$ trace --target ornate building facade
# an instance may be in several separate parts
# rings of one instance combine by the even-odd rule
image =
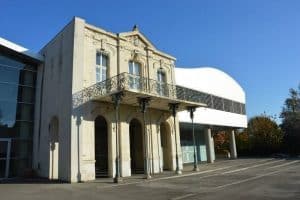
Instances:
[[[228,124],[216,123],[220,126],[229,126],[233,128],[241,128],[246,126],[245,103],[245,96],[241,99],[232,99],[225,95],[217,96],[183,84],[175,85],[179,75],[175,70],[175,58],[157,49],[135,26],[132,31],[115,34],[89,24],[82,19],[76,17],[47,44],[43,47],[39,54],[42,58],[36,70],[36,91],[32,140],[32,167],[40,176],[72,182],[91,181],[99,177],[113,177],[115,182],[120,182],[120,178],[142,173],[148,178],[165,170],[171,170],[180,175],[184,163],[191,162],[187,157],[189,149],[181,147],[184,138],[185,145],[193,149],[194,161],[197,154],[201,154],[200,149],[196,151],[195,137],[192,138],[193,144],[188,143],[190,137],[182,137],[181,132],[193,133],[185,116],[188,112],[189,120],[193,120],[194,113],[201,112],[200,108],[231,113],[229,118],[236,115],[242,120],[237,123]],[[203,152],[208,162],[213,162],[214,158],[213,145],[211,131],[213,124],[204,122],[202,129],[205,133],[205,139]],[[233,157],[236,157],[234,134],[231,141]],[[178,112],[183,121],[184,131],[179,123]]]

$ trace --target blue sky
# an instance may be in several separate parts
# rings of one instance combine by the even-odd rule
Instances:
[[[285,99],[288,95],[288,89],[292,87],[296,88],[300,81],[300,28],[299,24],[300,14],[300,1],[294,0],[206,0],[184,1],[180,0],[152,1],[131,0],[123,1],[68,1],[58,0],[44,1],[1,0],[0,25],[0,36],[24,46],[32,50],[37,51],[44,45],[67,23],[75,16],[83,17],[89,23],[113,32],[122,32],[131,30],[133,25],[137,24],[142,32],[155,44],[157,48],[170,54],[177,58],[176,66],[214,66],[226,72],[236,79],[246,91],[247,97],[247,112],[249,117],[265,112],[270,115],[279,115]]]

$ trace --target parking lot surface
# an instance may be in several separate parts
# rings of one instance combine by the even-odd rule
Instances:
[[[228,199],[232,200],[243,199],[243,200],[250,199],[262,200],[271,199],[286,199],[293,200],[300,199],[300,159],[274,159],[270,158],[260,159],[248,159],[226,160],[218,161],[213,164],[199,164],[199,172],[193,172],[191,166],[185,166],[184,170],[182,175],[177,176],[172,172],[168,172],[158,175],[154,175],[152,180],[146,180],[139,176],[134,176],[126,179],[120,184],[114,184],[111,179],[106,178],[87,183],[69,184],[31,182],[0,184],[0,199],[10,200],[12,199],[33,200],[37,199],[50,200],[68,199],[77,200],[102,199],[106,200],[115,199],[128,200],[136,199],[151,200],[170,199],[174,200],[187,199],[207,199],[211,200],[222,199]]]

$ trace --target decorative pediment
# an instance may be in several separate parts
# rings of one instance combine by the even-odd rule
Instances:
[[[124,32],[119,35],[125,38],[131,43],[135,46],[138,47],[142,48],[149,47],[155,49],[154,45],[139,31],[137,27],[134,27],[133,31],[129,32]]]
[[[130,43],[131,43],[135,46],[137,47],[144,48],[147,46],[147,43],[146,43],[142,40],[141,39],[138,35],[134,35],[136,36],[132,36],[126,37]]]

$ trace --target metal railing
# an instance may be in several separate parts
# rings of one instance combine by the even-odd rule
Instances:
[[[157,80],[149,79],[145,77],[134,75],[127,73],[122,73],[104,81],[94,84],[74,94],[73,95],[73,107],[77,107],[86,102],[92,100],[102,97],[110,95],[117,92],[124,91],[130,91],[139,93],[148,94],[152,96],[156,96],[173,100],[180,100],[184,101],[197,103],[206,104],[208,108],[229,112],[241,114],[245,114],[245,104],[244,104],[220,97],[188,88],[176,85],[166,83],[158,82]]]
[[[146,94],[150,94],[148,95],[163,97],[171,99],[176,99],[176,86],[170,84],[158,82],[158,81],[139,76],[134,75],[127,73],[122,73],[106,80],[92,85],[74,94],[73,95],[73,107],[77,107],[82,104],[90,100],[96,99],[105,96],[121,91],[129,91]]]

